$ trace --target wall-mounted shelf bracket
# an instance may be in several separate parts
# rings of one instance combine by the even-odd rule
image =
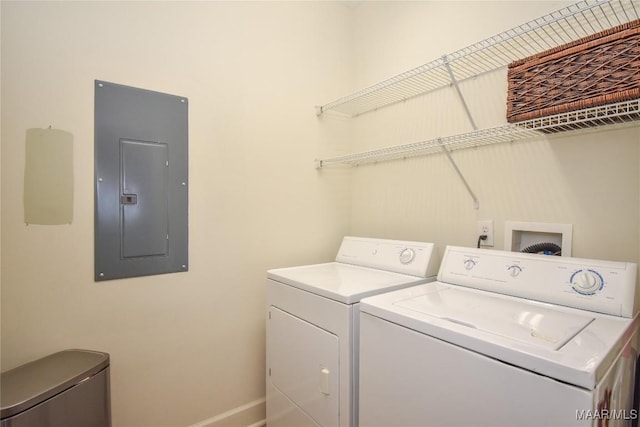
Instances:
[[[470,111],[463,95],[461,91],[457,80],[455,77],[450,65],[447,55],[443,55],[442,58],[444,64],[450,77],[452,86],[454,87],[466,114],[468,119],[474,130],[477,130],[477,127],[474,121]]]
[[[446,146],[443,142],[441,138],[437,138],[437,142],[448,159],[455,171],[458,175],[467,190],[473,201],[473,205],[474,209],[479,209],[479,203],[478,199],[475,194],[470,187],[467,181],[463,175],[455,162],[451,156]]]
[[[442,60],[450,77],[452,86],[453,86],[457,94],[468,119],[474,131],[478,129],[459,86],[458,82],[451,68],[447,55],[443,55]],[[472,198],[474,209],[479,209],[479,202],[475,194],[470,187],[467,181],[451,156],[448,149],[444,144],[441,138],[437,138],[438,145],[440,146],[454,169],[463,183],[468,192]]]

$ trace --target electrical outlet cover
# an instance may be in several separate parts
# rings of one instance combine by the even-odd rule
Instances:
[[[482,235],[486,235],[487,239],[480,241],[480,246],[484,246],[493,247],[494,245],[494,235],[493,220],[485,220],[477,222],[477,237]]]

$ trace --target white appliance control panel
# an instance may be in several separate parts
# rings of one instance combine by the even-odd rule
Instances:
[[[633,263],[605,261],[565,257],[561,257],[483,249],[448,246],[445,251],[438,275],[438,281],[519,297],[624,317],[633,317],[639,305],[636,300],[640,297],[636,284],[637,264]]]
[[[368,238],[345,236],[336,257],[336,261],[339,262],[384,270],[404,274],[422,277],[436,276],[438,269],[434,254],[434,243],[395,240]]]

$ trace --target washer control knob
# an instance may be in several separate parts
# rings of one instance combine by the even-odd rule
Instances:
[[[571,280],[572,288],[577,292],[581,294],[588,295],[594,294],[598,289],[600,289],[603,283],[603,280],[599,273],[593,270],[578,270],[571,275]]]
[[[406,248],[401,251],[401,252],[399,256],[399,259],[402,264],[408,264],[412,262],[414,260],[415,256],[415,251],[410,248]]]
[[[476,264],[476,261],[472,259],[466,259],[464,262],[464,267],[466,270],[470,270],[474,268]]]
[[[507,269],[511,277],[517,277],[522,272],[522,268],[518,265],[512,265],[507,268]]]

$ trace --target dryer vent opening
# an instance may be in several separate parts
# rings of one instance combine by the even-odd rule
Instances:
[[[547,242],[539,243],[528,246],[520,251],[522,252],[536,254],[562,256],[562,248],[555,243]]]

